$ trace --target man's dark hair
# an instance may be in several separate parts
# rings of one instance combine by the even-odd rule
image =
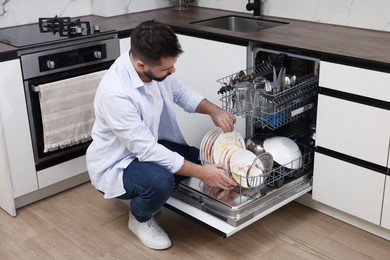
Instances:
[[[150,65],[159,65],[161,57],[178,57],[183,51],[181,47],[177,37],[174,31],[167,25],[152,20],[148,21],[145,21],[141,23],[132,31],[131,36],[131,52],[134,57],[142,60],[146,63]]]

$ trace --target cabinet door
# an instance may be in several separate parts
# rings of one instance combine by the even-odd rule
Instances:
[[[316,144],[322,147],[351,156],[386,167],[388,154],[389,145],[388,141],[390,136],[390,110],[386,110],[353,102],[322,95],[319,95],[318,100]]]
[[[4,139],[8,162],[9,170],[12,182],[12,187],[15,198],[28,193],[37,190],[38,188],[35,166],[33,155],[32,145],[28,121],[26,103],[23,84],[20,64],[20,60],[13,60],[0,63],[0,116],[3,129]]]
[[[336,90],[371,98],[390,102],[390,73],[386,73],[382,72],[359,68],[338,64],[321,61],[320,66],[320,75],[319,82],[320,86]]]
[[[217,92],[221,86],[215,80],[229,75],[241,70],[246,69],[246,47],[197,38],[188,36],[178,35],[178,37],[184,53],[180,55],[175,66],[177,77],[186,85],[200,93],[213,103],[220,106],[219,96]],[[176,109],[179,125],[186,139],[189,144],[198,147],[204,135],[211,129],[215,127],[210,117],[199,114],[189,115],[180,108]],[[235,129],[245,136],[245,118],[239,117]]]
[[[311,197],[315,200],[365,220],[380,225],[385,177],[385,174],[372,171],[322,154],[316,153],[314,163],[313,192]]]
[[[13,194],[11,181],[9,173],[9,169],[8,164],[6,152],[4,139],[3,134],[1,120],[0,122],[0,207],[4,209],[6,211],[13,216],[16,216],[15,204]]]
[[[383,204],[382,218],[381,225],[382,226],[385,228],[390,229],[390,176],[386,176],[386,180],[384,197]]]

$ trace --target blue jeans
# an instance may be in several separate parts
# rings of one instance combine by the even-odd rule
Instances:
[[[140,222],[148,221],[165,203],[169,198],[172,192],[176,182],[186,177],[173,174],[164,167],[152,162],[141,162],[137,159],[134,159],[124,171],[123,178],[124,187],[127,192],[117,198],[120,199],[131,200],[130,205],[133,216]],[[162,140],[158,142],[169,149],[178,153],[186,159],[195,163],[200,164],[199,157],[199,149],[195,147],[192,147],[175,143],[168,141]]]

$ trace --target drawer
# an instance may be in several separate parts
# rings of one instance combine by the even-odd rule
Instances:
[[[319,95],[318,100],[317,123],[316,145],[363,160],[385,167],[387,166],[388,151],[389,147],[390,127],[390,110],[386,110],[336,98],[323,95]]]
[[[380,224],[385,179],[386,175],[327,156],[322,154],[316,153],[314,162],[313,187],[312,198],[315,200],[337,209],[378,225]]]
[[[321,61],[320,66],[320,75],[319,82],[320,86],[331,89],[349,93],[366,97],[390,102],[390,74],[382,72],[343,65]]]
[[[38,184],[40,189],[70,178],[81,174],[87,172],[86,160],[84,155],[51,167],[42,170],[37,172],[37,176]]]

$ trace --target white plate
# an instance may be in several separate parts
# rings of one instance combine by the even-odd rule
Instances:
[[[241,134],[235,131],[231,131],[233,132],[224,133],[220,134],[216,140],[215,140],[213,148],[213,158],[215,163],[223,163],[222,156],[226,149],[227,149],[232,146],[236,146],[241,148],[245,148],[245,142]]]
[[[244,149],[236,146],[232,146],[225,150],[225,151],[223,155],[222,156],[222,162],[227,170],[230,171],[230,163],[231,157],[235,151],[236,151],[240,149]]]
[[[206,162],[206,146],[207,142],[212,134],[219,131],[222,131],[218,129],[213,129],[209,131],[204,135],[204,136],[201,143],[199,150],[200,150],[200,154],[199,156],[202,163]]]
[[[214,144],[215,141],[222,132],[221,130],[212,133],[207,141],[206,145],[205,154],[206,162],[209,163],[213,164],[214,162],[213,158],[212,151]]]
[[[234,152],[231,158],[230,163],[230,168],[234,178],[238,184],[245,188],[259,185],[263,182],[261,174],[264,173],[259,168],[255,167],[251,167],[251,166],[256,158],[256,155],[248,150],[244,149],[241,149]],[[253,183],[258,184],[253,186]],[[250,167],[249,174],[248,171]],[[248,181],[250,185],[248,185]]]

